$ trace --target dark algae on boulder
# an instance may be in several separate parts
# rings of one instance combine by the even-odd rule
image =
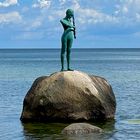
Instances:
[[[113,119],[115,114],[116,106],[116,102],[114,94],[111,85],[103,78],[98,76],[90,75],[80,71],[64,71],[62,72],[57,72],[49,76],[45,76],[37,78],[34,82],[32,86],[29,90],[25,97],[23,104],[23,110],[21,116],[21,121],[39,121],[46,122],[44,121],[55,122],[62,122],[89,121]]]

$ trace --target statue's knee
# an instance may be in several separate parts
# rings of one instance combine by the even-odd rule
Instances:
[[[65,54],[66,49],[63,47],[61,50],[61,54]]]
[[[71,51],[69,48],[67,51],[67,55],[70,55]]]
[[[61,53],[61,57],[64,57],[64,53]]]
[[[70,57],[70,53],[67,53],[66,57],[67,56],[68,59]]]
[[[62,49],[61,52],[62,55],[66,54],[65,53],[65,49]]]

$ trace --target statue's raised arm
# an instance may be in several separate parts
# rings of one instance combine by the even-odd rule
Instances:
[[[73,28],[75,27],[68,21],[64,18],[65,19],[61,19],[60,21],[63,26]]]

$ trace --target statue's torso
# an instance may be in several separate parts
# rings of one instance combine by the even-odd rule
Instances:
[[[62,39],[73,39],[73,32],[74,31],[70,30],[73,26],[70,20],[63,19],[62,22],[61,21],[64,31],[64,32],[62,36]],[[63,21],[66,23],[65,25],[63,22]],[[67,24],[67,25],[66,26],[66,24]],[[70,26],[67,26],[68,25]]]

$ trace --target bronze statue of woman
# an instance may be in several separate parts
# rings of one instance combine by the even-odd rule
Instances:
[[[61,20],[60,21],[64,29],[64,31],[61,38],[62,47],[61,50],[61,71],[64,71],[64,62],[65,52],[67,52],[67,56],[66,54],[67,60],[67,70],[72,71],[72,69],[70,67],[70,56],[72,44],[73,42],[73,38],[76,38],[75,33],[75,28],[74,15],[74,11],[72,9],[68,9],[66,12],[66,17]],[[71,22],[71,18],[73,18],[73,25]]]

